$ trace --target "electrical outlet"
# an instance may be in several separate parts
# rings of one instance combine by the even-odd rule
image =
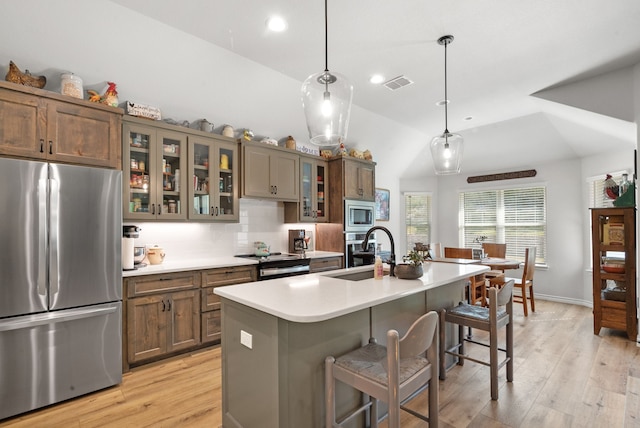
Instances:
[[[241,330],[240,339],[240,343],[250,349],[252,349],[252,335],[247,332],[243,330]]]

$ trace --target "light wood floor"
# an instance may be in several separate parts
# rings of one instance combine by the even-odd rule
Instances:
[[[464,366],[455,366],[448,372],[446,381],[440,381],[440,418],[442,427],[640,427],[640,349],[621,332],[604,329],[598,337],[593,335],[591,309],[582,307],[538,300],[536,313],[524,319],[521,305],[515,305],[515,366],[513,383],[506,383],[504,369],[500,371],[499,401],[490,401],[488,368],[467,361]],[[122,384],[111,388],[2,422],[0,427],[218,427],[221,423],[220,348],[215,347],[189,355],[135,369],[124,375]],[[425,423],[404,413],[402,427],[426,427]],[[412,407],[426,406],[426,393],[411,402]],[[486,355],[486,349],[474,349],[472,353]]]

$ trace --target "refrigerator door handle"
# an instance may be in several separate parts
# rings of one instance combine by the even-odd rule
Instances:
[[[58,180],[54,179],[49,179],[50,196],[50,207],[49,260],[49,294],[50,303],[51,305],[59,290],[59,267],[58,263],[59,257],[59,226],[60,184]]]
[[[97,308],[81,308],[57,312],[50,312],[18,318],[4,320],[0,322],[0,332],[18,330],[44,325],[49,325],[53,323],[57,323],[102,316],[116,312],[118,307],[114,304],[113,306]]]
[[[38,266],[37,289],[38,295],[45,298],[47,294],[47,261],[46,257],[47,245],[47,192],[48,180],[46,177],[46,167],[43,174],[38,181],[38,215],[39,219],[38,224]]]

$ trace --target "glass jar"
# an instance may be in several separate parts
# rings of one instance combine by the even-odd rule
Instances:
[[[77,76],[72,73],[65,73],[61,75],[61,94],[66,95],[80,99],[84,99],[83,92],[83,83],[81,78]]]
[[[631,184],[631,183],[628,179],[628,175],[629,174],[626,173],[622,174],[622,179],[619,185],[619,196],[622,196],[628,189]]]
[[[168,212],[171,213],[176,213],[176,207],[177,209],[176,201],[174,200],[168,200]]]

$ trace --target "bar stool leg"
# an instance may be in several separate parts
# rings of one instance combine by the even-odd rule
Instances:
[[[335,381],[333,375],[333,365],[335,361],[334,357],[329,356],[325,360],[325,428],[333,428],[335,421]]]

